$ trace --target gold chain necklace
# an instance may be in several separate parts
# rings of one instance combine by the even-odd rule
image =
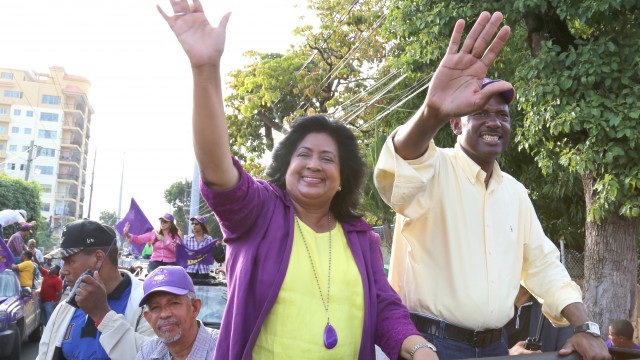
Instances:
[[[331,325],[329,312],[330,302],[331,269],[332,250],[331,219],[330,213],[328,217],[329,237],[329,251],[327,295],[326,302],[321,288],[315,265],[312,258],[308,245],[301,228],[299,219],[296,215],[295,221],[302,238],[306,251],[310,261],[317,286],[327,317],[327,323],[323,335],[324,346],[328,349],[333,349],[337,344],[338,340],[337,333],[334,327]]]

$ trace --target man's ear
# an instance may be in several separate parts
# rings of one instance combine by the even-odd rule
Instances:
[[[192,300],[192,304],[194,312],[195,317],[197,317],[201,309],[202,305],[202,300],[198,298]]]
[[[143,310],[143,315],[145,319],[149,324],[150,322],[150,315],[149,311],[146,309],[146,305]]]
[[[459,117],[452,117],[450,120],[450,124],[453,131],[456,135],[461,135],[462,131],[461,126],[461,118]]]

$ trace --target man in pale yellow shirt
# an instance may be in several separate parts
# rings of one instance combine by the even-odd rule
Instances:
[[[505,81],[486,79],[487,70],[508,38],[510,30],[507,26],[502,27],[491,41],[502,20],[502,13],[481,15],[461,46],[464,23],[461,19],[456,25],[447,53],[433,76],[424,104],[408,122],[394,131],[386,142],[375,170],[374,180],[382,198],[398,213],[390,262],[389,280],[412,313],[412,318],[423,335],[437,347],[439,359],[458,359],[507,355],[508,350],[501,336],[502,328],[513,315],[513,304],[521,282],[537,297],[542,299],[544,313],[557,325],[571,323],[576,334],[569,339],[560,354],[576,351],[589,360],[610,358],[603,340],[598,335],[597,325],[590,322],[579,288],[571,279],[559,260],[558,250],[545,235],[524,186],[499,168],[496,159],[507,148],[510,138],[509,105],[516,95],[512,85]],[[455,148],[438,148],[431,139],[448,122],[457,136]]]

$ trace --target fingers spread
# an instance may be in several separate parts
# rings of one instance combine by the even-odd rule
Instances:
[[[492,17],[487,11],[483,11],[479,16],[471,30],[468,34],[466,38],[460,51],[462,53],[471,53],[474,48],[476,41],[483,31]]]
[[[488,23],[484,28],[477,39],[473,47],[472,55],[477,58],[482,58],[485,51],[491,42],[492,39],[503,19],[503,15],[499,12],[495,12],[491,17]]]
[[[510,35],[511,30],[509,26],[503,26],[499,31],[497,35],[487,50],[482,58],[482,62],[488,67],[490,66],[497,56],[505,44]]]

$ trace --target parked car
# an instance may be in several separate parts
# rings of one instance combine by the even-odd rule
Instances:
[[[211,275],[208,279],[193,279],[194,287],[196,292],[196,296],[202,300],[202,306],[197,318],[203,322],[205,326],[215,329],[220,329],[222,318],[227,301],[227,286],[226,281],[222,280]]]
[[[20,359],[21,347],[22,342],[27,339],[34,342],[38,342],[42,334],[43,328],[40,317],[40,297],[38,291],[23,294],[21,290],[17,276],[14,271],[8,269],[0,273],[0,359],[14,360]],[[40,284],[35,284],[38,289]]]

